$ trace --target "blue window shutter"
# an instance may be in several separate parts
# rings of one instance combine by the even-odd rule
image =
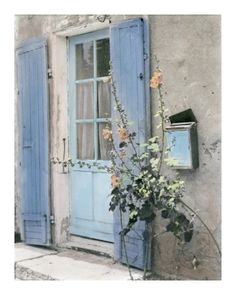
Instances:
[[[145,50],[144,41],[147,40],[144,35],[146,32],[144,28],[144,21],[141,19],[135,19],[112,25],[110,34],[111,42],[111,58],[113,77],[115,84],[118,97],[122,104],[128,116],[128,120],[132,122],[131,128],[137,132],[136,141],[140,143],[144,142],[149,134],[148,118],[147,117],[149,105],[149,101],[146,93],[149,91],[145,88],[148,86],[147,82],[148,68],[145,59],[146,54]],[[125,237],[129,264],[143,270],[144,266],[146,249],[148,249],[148,260],[147,267],[150,268],[150,250],[151,246],[145,222],[139,221],[135,226],[134,230],[130,231]],[[124,248],[121,241],[121,236],[119,233],[121,229],[120,218],[120,214],[118,210],[114,212],[114,256],[115,260],[126,263]],[[127,221],[127,214],[123,217],[125,225],[125,218]]]
[[[19,98],[20,127],[21,175],[21,198],[22,238],[27,244],[46,245],[50,244],[49,188],[48,134],[48,95],[47,72],[47,47],[46,40],[42,38],[34,38],[26,41],[19,46],[16,51],[17,73],[17,78]]]

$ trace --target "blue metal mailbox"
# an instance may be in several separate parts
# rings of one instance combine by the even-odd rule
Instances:
[[[179,169],[195,169],[199,166],[198,155],[197,129],[197,125],[196,122],[185,122],[183,123],[174,123],[167,127],[166,126],[166,130],[167,146],[169,151],[168,154],[169,158],[172,158],[176,160],[172,168]]]

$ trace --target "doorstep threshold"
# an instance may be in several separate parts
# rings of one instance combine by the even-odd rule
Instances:
[[[113,243],[92,239],[82,237],[71,235],[68,242],[58,245],[61,248],[65,248],[74,250],[79,251],[87,252],[93,254],[110,258],[113,258],[113,249],[114,245]]]

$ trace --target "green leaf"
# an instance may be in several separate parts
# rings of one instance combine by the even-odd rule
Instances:
[[[176,227],[175,223],[171,222],[166,226],[166,230],[169,231],[174,232],[176,228]]]
[[[151,143],[156,143],[159,137],[157,136],[155,136],[151,138],[150,137],[148,141]]]
[[[188,230],[190,231],[186,231],[184,234],[184,238],[185,242],[190,242],[192,238],[193,234],[193,230]]]
[[[148,153],[144,153],[142,154],[137,158],[141,161],[148,158],[149,156],[149,154]]]
[[[164,188],[163,188],[160,190],[159,197],[163,196],[163,195],[165,192]]]
[[[119,145],[119,148],[122,148],[128,145],[127,143],[123,141],[123,143],[122,141]]]
[[[176,222],[177,221],[183,226],[187,227],[189,225],[189,221],[184,214],[180,213],[176,218]]]
[[[156,182],[156,178],[154,177],[150,179],[150,181],[151,183],[155,183]]]
[[[129,214],[129,219],[133,219],[137,218],[138,212],[138,211],[134,209],[135,210],[132,210]]]
[[[160,184],[165,182],[165,180],[164,176],[161,175],[159,179],[159,182]]]
[[[171,157],[164,159],[164,161],[165,161],[167,165],[172,167],[178,165],[179,161],[173,158],[169,158]]]
[[[167,219],[169,215],[169,211],[165,209],[161,211],[161,216],[166,219],[166,217]]]
[[[140,220],[144,220],[148,222],[151,222],[155,217],[156,216],[150,204],[149,203],[145,203],[139,211],[139,216]]]
[[[181,190],[184,186],[184,181],[175,181],[175,182],[168,186],[168,190],[173,191],[171,192],[175,192]]]
[[[150,161],[151,166],[152,168],[156,168],[158,166],[160,159],[158,158],[152,158]]]
[[[152,144],[147,147],[147,148],[153,152],[158,152],[160,150],[159,146],[160,145],[156,143],[152,143]]]
[[[146,147],[150,145],[147,143],[143,143],[138,146],[142,147]]]
[[[159,111],[153,116],[155,117],[159,117],[162,112],[163,111]]]

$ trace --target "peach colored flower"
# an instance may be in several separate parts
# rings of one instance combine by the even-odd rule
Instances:
[[[156,88],[160,86],[161,84],[162,86],[163,80],[163,76],[161,71],[155,71],[153,74],[153,75],[150,81],[150,87],[152,88]]]
[[[112,130],[111,130],[108,128],[104,128],[102,131],[102,135],[105,140],[107,140],[111,141],[112,137]]]
[[[111,184],[113,188],[114,188],[119,186],[119,179],[116,175],[112,175],[111,178]]]
[[[121,141],[122,139],[122,141],[127,139],[129,136],[129,135],[128,131],[124,128],[119,128],[118,131],[119,137]]]

